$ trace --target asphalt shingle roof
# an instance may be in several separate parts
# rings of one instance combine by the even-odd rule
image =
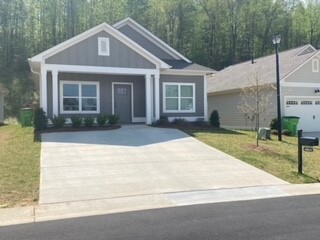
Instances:
[[[183,60],[172,60],[160,59],[162,60],[173,68],[170,69],[188,70],[205,71],[212,72],[212,73],[216,72],[216,71],[210,68],[194,63],[189,63]]]
[[[238,64],[230,66],[218,72],[208,79],[208,92],[211,93],[240,89],[252,85],[252,79],[257,76],[259,77],[260,84],[264,85],[265,84],[276,83],[276,60],[275,54],[263,57],[254,60],[254,63],[252,64],[251,60]],[[284,51],[279,53],[280,75],[280,79],[284,78],[293,71],[299,66],[303,63],[309,59],[314,55],[319,52],[310,45],[305,45],[290,50]]]

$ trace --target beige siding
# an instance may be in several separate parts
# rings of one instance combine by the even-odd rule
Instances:
[[[3,123],[4,119],[4,96],[0,94],[0,123]]]
[[[311,59],[308,61],[292,74],[285,79],[285,82],[292,82],[299,83],[297,82],[306,83],[320,83],[320,71],[318,72],[312,72],[312,59]],[[314,59],[318,59],[320,62],[319,58],[315,57]]]
[[[229,128],[244,129],[249,129],[253,130],[255,127],[255,120],[251,116],[247,116],[239,110],[239,106],[240,106],[242,102],[242,98],[240,92],[237,92],[219,95],[211,96],[208,97],[208,111],[209,117],[213,110],[218,110],[220,117],[220,121],[221,127]],[[271,123],[272,118],[276,117],[276,95],[275,91],[268,90],[265,94],[269,95],[269,106],[266,112],[262,113],[260,117],[260,127],[269,127],[270,121]]]

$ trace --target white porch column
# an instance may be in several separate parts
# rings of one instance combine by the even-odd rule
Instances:
[[[52,73],[52,100],[53,112],[53,116],[58,116],[58,72],[57,70],[53,70]]]
[[[151,93],[152,89],[151,88],[151,76],[152,75],[148,74],[146,75],[145,76],[145,81],[146,99],[146,124],[150,124],[152,123],[152,119],[151,102],[152,104]]]
[[[160,78],[160,74],[155,74],[154,77],[155,80],[154,81],[155,89],[154,87],[155,91],[155,120],[159,120],[160,118],[160,80],[159,82]]]
[[[40,78],[40,106],[44,111],[47,115],[47,70],[43,69],[41,69]]]
[[[204,75],[204,120],[207,121],[208,121],[208,97],[207,82],[207,77],[208,76]]]

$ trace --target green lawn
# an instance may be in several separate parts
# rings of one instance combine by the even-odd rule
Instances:
[[[20,125],[7,125],[5,126],[0,126],[0,208],[18,206],[32,205],[38,201],[40,155],[40,149],[41,145],[40,142],[34,141],[33,128],[28,127],[23,129]]]
[[[256,133],[249,131],[245,131],[213,130],[196,130],[191,128],[183,130],[197,139],[205,143],[239,159],[291,183],[307,183],[320,181],[320,147],[315,147],[313,153],[303,152],[304,166],[304,175],[297,174],[297,166],[298,162],[297,151],[297,137],[283,137],[283,142],[279,142],[276,136],[272,136],[272,140],[264,141],[260,141],[259,147],[256,147]]]

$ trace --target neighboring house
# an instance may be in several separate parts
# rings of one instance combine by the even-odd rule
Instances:
[[[85,116],[95,116],[99,114],[115,114],[120,117],[120,121],[125,123],[138,122],[149,124],[163,116],[167,116],[171,120],[175,118],[184,118],[188,120],[207,119],[207,98],[206,77],[215,72],[214,70],[195,64],[162,41],[130,18],[126,18],[113,26],[103,23],[58,45],[51,48],[29,59],[31,71],[39,76],[40,86],[40,105],[44,110],[49,118],[60,115],[68,117],[74,114]]]
[[[269,108],[260,117],[261,126],[268,127],[272,119],[277,117],[276,82],[276,63],[275,54],[268,56],[238,64],[225,68],[208,79],[208,110],[209,114],[214,110],[219,110],[221,126],[226,128],[247,129],[254,129],[255,125],[254,119],[240,111],[238,106],[241,105],[241,93],[243,88],[252,86],[252,79],[258,77],[262,87],[270,87],[266,92],[267,95],[271,95]],[[281,105],[282,116],[296,116],[300,117],[300,123],[298,127],[306,131],[320,131],[320,54],[312,45],[306,45],[300,47],[279,53],[280,71],[280,83]]]
[[[8,90],[5,88],[0,84],[0,123],[3,123],[4,121],[4,98],[7,93],[8,95]]]

